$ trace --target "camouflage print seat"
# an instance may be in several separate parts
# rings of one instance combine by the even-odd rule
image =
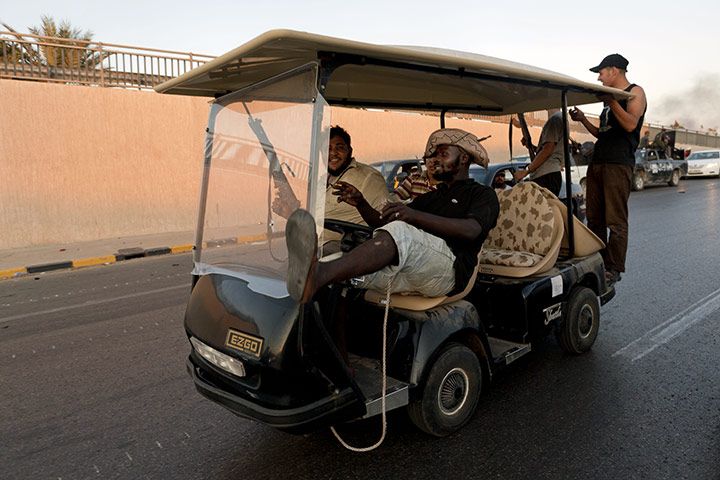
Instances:
[[[500,210],[496,227],[489,232],[481,253],[479,271],[483,273],[514,277],[522,277],[547,271],[554,265],[559,253],[564,231],[564,225],[561,209],[549,199],[554,197],[550,192],[532,182],[522,182],[511,189],[498,191]]]

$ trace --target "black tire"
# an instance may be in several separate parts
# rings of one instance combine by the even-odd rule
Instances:
[[[446,436],[458,430],[470,420],[476,408],[482,386],[482,371],[477,357],[469,348],[457,343],[451,343],[444,348],[433,365],[423,386],[420,400],[408,404],[408,412],[411,419],[420,429],[427,433],[440,437]]]
[[[644,179],[642,175],[638,173],[637,173],[633,175],[632,180],[632,190],[635,191],[639,191],[644,189]]]
[[[586,287],[576,287],[570,294],[567,304],[567,314],[562,326],[555,333],[558,344],[568,353],[577,354],[584,353],[592,347],[598,335],[600,318],[600,310],[598,300],[594,292]]]
[[[669,182],[668,183],[669,186],[673,186],[673,187],[678,185],[680,180],[680,174],[679,170],[675,169],[676,170],[673,170],[672,176]]]

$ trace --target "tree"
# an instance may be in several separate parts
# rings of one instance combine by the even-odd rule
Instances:
[[[62,20],[58,25],[51,16],[44,15],[40,18],[42,23],[40,27],[29,27],[29,31],[35,35],[65,39],[69,40],[49,40],[43,43],[49,43],[74,47],[87,47],[94,34],[91,30],[82,31],[78,28],[73,28],[67,20]],[[66,48],[47,45],[41,45],[41,50],[47,64],[51,66],[58,66],[76,68],[95,65],[101,61],[99,55],[91,51],[77,48]]]
[[[25,43],[14,43],[12,51],[16,57],[20,51],[22,62],[53,67],[79,68],[84,67],[93,68],[101,63],[106,56],[87,48],[91,41],[94,34],[91,30],[84,31],[78,28],[74,28],[67,20],[62,20],[59,24],[50,16],[42,15],[40,27],[29,27],[29,31],[33,34],[50,38],[36,40],[41,44],[37,50]],[[2,23],[4,27],[20,40],[23,40],[23,36],[6,24]],[[11,45],[11,41],[7,41],[7,46]]]

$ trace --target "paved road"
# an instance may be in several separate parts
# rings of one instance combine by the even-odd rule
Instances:
[[[563,353],[551,338],[503,372],[481,398],[479,409],[471,423],[450,438],[436,439],[420,433],[401,412],[391,412],[386,442],[372,454],[356,454],[344,450],[327,430],[307,436],[292,436],[238,418],[196,393],[183,365],[189,347],[181,325],[189,290],[189,254],[135,260],[106,266],[0,281],[0,443],[2,479],[143,478],[159,479],[350,478],[449,478],[538,479],[577,478],[720,479],[720,262],[718,232],[720,225],[720,181],[707,179],[682,182],[685,192],[666,187],[651,187],[631,195],[631,238],[628,268],[615,299],[603,308],[600,335],[592,351],[577,358]],[[340,428],[350,442],[361,445],[373,444],[380,434],[380,422],[372,420]]]

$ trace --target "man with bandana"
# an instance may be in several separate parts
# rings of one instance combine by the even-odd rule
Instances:
[[[286,229],[286,239],[289,255],[287,285],[290,296],[300,303],[308,303],[318,289],[333,282],[362,277],[362,288],[384,290],[392,277],[391,292],[416,292],[428,296],[452,295],[465,289],[476,265],[478,254],[488,233],[496,224],[499,208],[497,196],[492,188],[476,183],[468,174],[470,163],[474,162],[486,167],[489,161],[487,153],[475,135],[459,129],[441,129],[432,133],[428,140],[424,157],[434,158],[433,177],[442,182],[436,190],[416,197],[411,203],[391,202],[378,211],[369,204],[363,193],[348,182],[336,180],[333,193],[342,202],[356,209],[369,226],[375,228],[374,237],[338,259],[328,262],[317,262],[317,242],[314,219],[306,210],[298,210],[290,217]]]

